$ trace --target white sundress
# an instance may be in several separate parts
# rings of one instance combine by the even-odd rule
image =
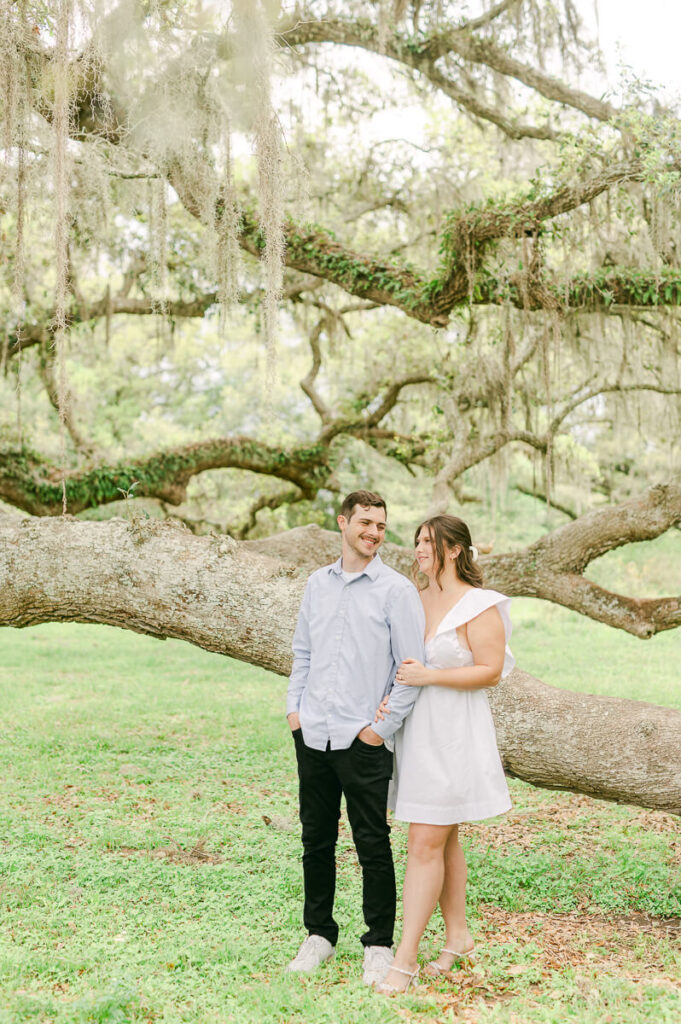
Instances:
[[[451,687],[428,685],[421,688],[414,707],[395,737],[395,768],[391,803],[397,819],[409,822],[447,825],[493,817],[510,809],[511,801],[496,741],[496,734],[486,689],[458,690]],[[507,644],[512,630],[509,614],[510,599],[494,590],[475,588],[466,592],[442,619],[433,637],[426,644],[426,667],[439,669],[465,666],[474,664],[472,652],[459,643],[456,629],[491,607],[497,607],[503,620],[507,642],[502,677],[512,670],[514,660]]]

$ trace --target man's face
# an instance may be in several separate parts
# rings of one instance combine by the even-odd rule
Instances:
[[[343,537],[344,543],[361,558],[370,559],[376,552],[384,540],[386,525],[386,514],[384,508],[355,505],[349,519],[339,514],[337,521]]]

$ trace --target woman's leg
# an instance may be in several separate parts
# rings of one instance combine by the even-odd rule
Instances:
[[[466,924],[466,895],[467,869],[464,852],[459,841],[458,826],[454,826],[449,834],[444,852],[444,863],[445,867],[444,882],[439,902],[446,929],[445,948],[464,953],[472,949],[474,942]],[[456,958],[449,954],[442,952],[435,962],[444,970],[449,970]]]
[[[441,895],[445,874],[445,864],[444,855],[447,842],[453,826],[446,826],[412,823],[409,828],[408,853],[403,892],[403,929],[402,938],[395,955],[394,966],[410,972],[416,970],[418,944]],[[386,984],[402,990],[405,986],[408,977],[391,970],[386,979]]]

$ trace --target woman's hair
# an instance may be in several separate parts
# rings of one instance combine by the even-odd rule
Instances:
[[[483,574],[473,558],[472,542],[469,528],[464,521],[451,515],[443,514],[427,519],[419,525],[415,532],[415,546],[418,542],[419,534],[424,527],[429,530],[432,545],[434,561],[436,567],[435,581],[439,586],[440,578],[446,566],[447,552],[459,544],[461,550],[454,560],[455,569],[459,578],[475,587],[483,587]],[[414,562],[413,572],[415,578],[418,571],[418,563]]]

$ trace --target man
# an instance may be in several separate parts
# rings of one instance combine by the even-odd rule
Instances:
[[[419,689],[393,683],[397,666],[408,656],[424,661],[424,616],[416,589],[405,577],[383,564],[377,552],[386,534],[386,504],[378,494],[357,490],[346,497],[337,520],[342,536],[342,555],[336,563],[318,570],[308,579],[293,643],[294,661],[288,690],[287,715],[295,743],[300,787],[304,885],[304,923],[309,935],[287,970],[302,972],[314,970],[333,955],[339,929],[332,916],[335,890],[335,850],[342,793],[346,800],[348,816],[363,877],[363,909],[367,930],[361,940],[364,946],[364,980],[368,985],[381,982],[390,966],[396,900],[394,871],[386,813],[388,785],[392,772],[392,756],[383,743],[395,731],[412,708]],[[376,708],[390,690],[389,716],[374,724]]]

